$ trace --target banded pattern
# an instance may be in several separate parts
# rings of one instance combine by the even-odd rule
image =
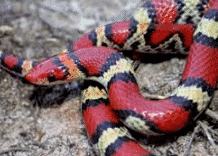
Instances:
[[[15,75],[23,77],[24,76],[35,67],[38,63],[37,61],[29,60],[25,60],[13,55],[9,54],[8,54],[5,52],[0,51],[0,58],[1,68],[5,68],[3,69]]]
[[[149,135],[161,135],[167,133],[173,133],[185,127],[197,116],[206,109],[216,88],[216,83],[218,76],[218,0],[196,0],[192,1],[188,0],[145,0],[145,3],[138,9],[130,20],[121,22],[113,23],[96,29],[89,32],[68,47],[68,52],[64,51],[58,55],[51,57],[40,63],[23,60],[9,54],[1,53],[0,58],[2,66],[8,71],[12,71],[24,77],[25,80],[36,85],[51,85],[59,83],[66,83],[76,79],[83,79],[88,77],[93,80],[97,80],[100,84],[89,79],[83,87],[82,106],[83,116],[88,134],[95,148],[98,155],[128,155],[125,153],[131,153],[131,155],[149,155],[150,153],[139,146],[131,136],[125,126],[141,133]],[[178,52],[185,53],[189,51],[186,66],[179,85],[177,89],[166,99],[154,101],[149,100],[145,100],[141,94],[134,76],[134,71],[130,62],[124,55],[116,52],[115,50],[121,51],[126,50],[131,50],[136,52],[157,53],[173,53]],[[106,48],[101,46],[111,47]],[[130,146],[134,148],[127,148]]]
[[[175,20],[181,19],[180,14],[185,13],[181,11],[177,11],[176,3],[172,0],[155,0],[151,2],[147,0],[135,13],[132,18],[128,21],[118,22],[106,25],[105,27],[100,27],[86,34],[86,35],[75,42],[69,47],[69,50],[75,50],[86,47],[95,46],[101,46],[112,47],[120,51],[125,50],[132,50],[144,53],[158,53],[162,52],[167,53],[176,53],[174,52],[186,53],[192,43],[193,35],[194,30],[192,25],[188,24],[184,25],[179,25],[175,23],[174,24]],[[192,12],[191,8],[185,11]]]
[[[94,81],[86,81],[83,87],[82,100],[82,112],[84,120],[85,125],[87,129],[87,132],[97,154],[102,156],[105,155],[111,155],[115,156],[122,155],[125,153],[127,153],[132,156],[135,155],[146,155],[150,156],[154,155],[149,152],[150,151],[145,150],[136,142],[134,140],[128,131],[128,130],[118,119],[115,114],[110,107],[106,92],[102,86]]]

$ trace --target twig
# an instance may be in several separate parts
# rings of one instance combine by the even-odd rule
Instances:
[[[154,95],[147,93],[142,93],[144,98],[148,99],[152,99],[157,100],[164,99],[167,97],[165,96],[158,95]]]
[[[207,109],[205,113],[205,114],[218,121],[218,114],[213,111],[209,109]]]
[[[183,155],[184,156],[188,156],[188,154],[191,148],[191,145],[193,141],[194,137],[198,130],[200,126],[201,125],[197,125],[194,130],[194,132],[193,132],[190,140],[186,147],[185,151]]]
[[[218,147],[217,145],[216,147],[215,141],[214,143],[213,139],[208,131],[208,126],[203,123],[204,122],[198,121],[198,124],[200,124],[204,131],[207,136],[208,139],[211,144],[216,152],[218,153],[218,149],[217,151]]]

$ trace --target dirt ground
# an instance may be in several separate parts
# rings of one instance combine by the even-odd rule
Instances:
[[[0,156],[65,156],[94,156],[93,150],[89,142],[80,112],[80,86],[82,82],[76,82],[72,84],[76,89],[70,92],[66,92],[67,85],[59,86],[55,86],[48,88],[37,88],[31,85],[25,84],[18,78],[11,75],[0,69]],[[94,28],[98,26],[117,21],[128,19],[134,9],[142,3],[142,0],[132,1],[116,0],[108,1],[104,0],[100,1],[94,0],[90,1],[82,0],[42,0],[35,2],[31,0],[2,0],[0,10],[0,49],[21,57],[29,59],[43,59],[61,52],[70,43]],[[210,106],[210,110],[203,114],[199,120],[182,131],[172,135],[155,138],[134,134],[144,148],[148,148],[156,154],[162,156],[195,156],[218,155],[218,116],[218,95],[217,91]],[[160,95],[165,96],[170,94],[177,86],[184,68],[186,57],[185,55],[162,55],[161,57],[147,54],[136,71],[137,80],[143,94]]]

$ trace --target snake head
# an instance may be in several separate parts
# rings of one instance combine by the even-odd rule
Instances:
[[[63,65],[57,64],[57,62],[55,59],[56,56],[53,57],[48,59],[38,64],[35,68],[25,75],[25,79],[29,82],[35,85],[48,85],[57,84],[57,82],[64,82],[67,78],[68,73],[67,71],[67,67]]]
[[[75,62],[72,58],[70,58],[68,53],[64,52],[47,59],[44,61],[43,61],[36,66],[29,72],[27,73],[25,77],[26,81],[35,85],[48,85],[61,84],[74,80],[85,76],[83,74],[77,66]]]

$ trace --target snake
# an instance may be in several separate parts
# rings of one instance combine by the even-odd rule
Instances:
[[[94,29],[70,44],[67,48],[60,53],[42,61],[36,61],[24,59],[8,53],[4,51],[0,51],[1,68],[9,72],[10,74],[20,76],[28,83],[39,86],[44,86],[69,83],[75,80],[82,79],[86,80],[82,87],[82,94],[81,98],[82,106],[82,114],[87,133],[97,155],[100,156],[119,156],[123,155],[136,156],[153,156],[154,154],[148,150],[143,148],[131,135],[129,129],[147,135],[158,135],[171,134],[181,130],[195,120],[208,106],[214,94],[216,87],[218,76],[218,0],[145,0],[142,6],[136,10],[130,20],[112,23]],[[134,54],[141,53],[158,54],[177,53],[188,54],[186,64],[179,85],[169,96],[164,99],[154,100],[145,99],[142,95],[139,89],[132,64],[130,59],[125,56],[125,51],[130,51]]]

